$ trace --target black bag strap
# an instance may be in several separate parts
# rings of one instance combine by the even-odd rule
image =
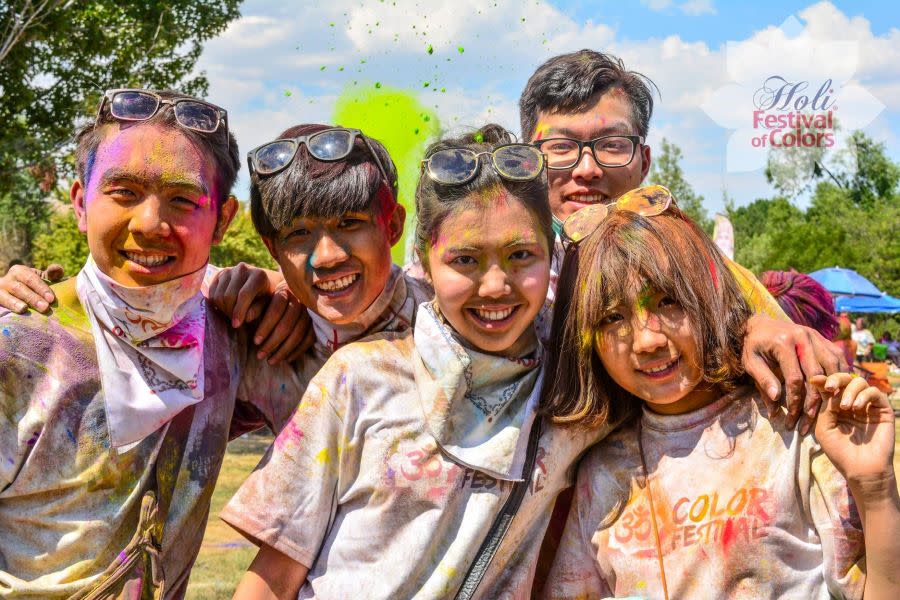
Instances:
[[[531,483],[539,442],[542,426],[542,421],[539,415],[533,423],[529,436],[522,479],[514,483],[510,494],[493,523],[455,596],[456,600],[469,600],[473,597],[504,537]]]

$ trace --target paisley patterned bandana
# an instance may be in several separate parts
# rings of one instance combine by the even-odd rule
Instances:
[[[518,480],[522,472],[526,443],[536,412],[541,387],[540,344],[524,357],[509,357],[486,354],[470,348],[441,316],[435,302],[420,304],[415,324],[414,339],[418,359],[414,363],[415,378],[428,430],[441,448],[458,462],[502,480]]]
[[[90,320],[96,345],[111,444],[122,454],[168,422],[185,408],[200,401],[204,396],[203,355],[206,319],[205,301],[200,292],[205,273],[205,267],[177,279],[147,287],[128,287],[120,285],[100,271],[90,256],[76,279],[77,294]]]

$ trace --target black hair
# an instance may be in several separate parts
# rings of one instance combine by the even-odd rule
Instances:
[[[416,219],[415,246],[423,265],[427,265],[427,253],[442,222],[449,216],[469,205],[466,201],[473,195],[492,189],[505,190],[524,203],[526,207],[535,217],[548,242],[548,247],[552,252],[555,236],[552,226],[552,215],[549,204],[547,184],[543,175],[530,181],[518,182],[504,179],[483,160],[475,177],[464,185],[446,185],[436,182],[423,172],[418,183],[416,193]],[[515,142],[515,136],[499,125],[488,124],[476,131],[457,137],[443,139],[431,145],[426,152],[426,157],[444,149],[457,148],[469,149],[476,153],[491,151],[498,146]]]
[[[149,119],[135,123],[138,125],[159,125],[176,130],[183,135],[213,163],[217,184],[216,206],[219,210],[231,193],[240,166],[238,145],[231,131],[226,132],[225,125],[221,124],[215,132],[205,133],[192,130],[178,124],[172,105],[167,104],[160,107],[159,111]],[[123,123],[112,116],[107,104],[97,118],[92,120],[79,129],[75,136],[76,150],[76,174],[86,188],[92,172],[97,150],[107,134],[107,125]],[[152,91],[162,99],[167,100],[193,97],[171,90]]]
[[[637,129],[637,134],[646,139],[654,104],[651,86],[659,91],[654,82],[641,73],[627,70],[622,60],[612,55],[587,49],[554,57],[542,64],[529,79],[519,101],[521,131],[524,139],[529,140],[534,136],[538,123],[539,112],[580,112],[589,108],[596,100],[597,95],[613,90],[620,90],[627,98],[631,106],[633,123]]]
[[[348,212],[362,212],[383,211],[396,204],[397,186],[397,170],[389,154],[382,144],[373,138],[365,136],[385,170],[388,178],[386,182],[362,139],[357,137],[353,150],[345,159],[332,162],[321,161],[310,155],[305,144],[300,146],[292,163],[282,171],[271,175],[254,174],[251,178],[250,195],[251,216],[258,233],[264,237],[271,238],[290,225],[296,217],[337,218]],[[334,127],[321,124],[301,124],[285,130],[278,138],[293,138],[312,134]],[[378,205],[373,208],[373,202],[379,200]]]

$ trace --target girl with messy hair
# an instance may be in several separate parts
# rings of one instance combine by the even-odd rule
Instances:
[[[678,209],[667,189],[655,185],[626,194],[614,204],[581,210],[566,221],[563,230],[569,245],[560,278],[543,409],[557,424],[576,430],[620,422],[625,424],[589,451],[579,466],[574,501],[544,594],[552,598],[591,598],[631,596],[662,598],[759,598],[896,597],[900,590],[894,561],[900,546],[900,506],[892,463],[894,439],[893,413],[883,394],[852,375],[840,373],[812,381],[828,395],[812,436],[804,437],[785,427],[782,410],[766,418],[763,401],[744,375],[740,360],[743,330],[751,311],[713,242]]]

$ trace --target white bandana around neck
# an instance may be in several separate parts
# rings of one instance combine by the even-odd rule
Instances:
[[[340,325],[332,323],[312,311],[308,311],[314,328],[315,339],[313,351],[324,361],[340,347],[363,337],[384,331],[402,331],[410,327],[418,300],[411,294],[402,270],[397,265],[392,265],[388,280],[383,290],[367,309],[352,322]]]
[[[111,445],[121,454],[166,424],[185,408],[200,401],[204,396],[204,368],[203,354],[206,322],[205,301],[200,290],[206,271],[205,267],[185,276],[156,285],[140,287],[122,286],[100,271],[91,256],[76,278],[77,295],[90,321],[96,346]]]
[[[414,340],[418,360],[414,361],[414,374],[428,431],[443,450],[463,465],[480,470],[496,478],[510,481],[521,480],[529,432],[535,421],[542,378],[540,363],[541,348],[539,342],[534,351],[523,357],[508,357],[486,354],[463,346],[456,333],[444,320],[432,302],[420,304],[415,325]]]

